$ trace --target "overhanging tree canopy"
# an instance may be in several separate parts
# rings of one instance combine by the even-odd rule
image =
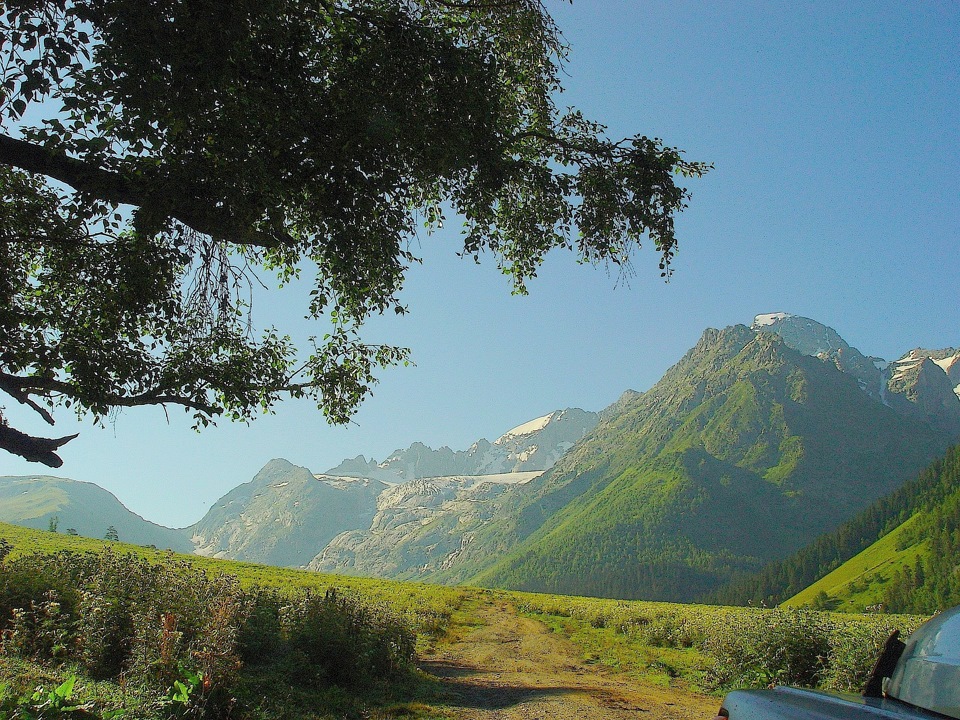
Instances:
[[[313,398],[332,423],[345,423],[370,390],[377,369],[406,360],[407,349],[363,343],[358,330],[371,314],[404,310],[398,299],[405,271],[416,260],[407,243],[419,226],[438,227],[447,208],[464,218],[464,254],[490,252],[521,293],[549,249],[568,248],[584,261],[624,264],[645,235],[659,250],[661,271],[667,275],[675,248],[674,218],[689,197],[675,177],[701,175],[707,168],[657,140],[639,136],[612,142],[602,126],[555,105],[565,48],[551,18],[538,0],[7,0],[0,20],[0,203],[0,390],[53,422],[52,410],[63,405],[100,418],[116,407],[171,403],[189,408],[200,426],[219,415],[246,420],[287,395]],[[308,314],[332,320],[331,330],[306,353],[273,328],[258,336],[248,327],[246,289],[259,269],[288,280],[306,265],[317,270]],[[70,438],[44,439],[15,431],[0,412],[0,448],[57,467],[56,448]]]

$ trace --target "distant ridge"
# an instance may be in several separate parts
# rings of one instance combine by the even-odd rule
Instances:
[[[415,443],[405,450],[396,450],[382,462],[360,456],[345,461],[326,471],[327,475],[365,477],[391,483],[398,483],[426,477],[469,476],[491,475],[518,472],[544,471],[550,467],[576,442],[598,423],[598,414],[577,408],[556,411],[521,424],[508,431],[492,442],[482,438],[466,450],[455,451],[445,446],[435,450],[421,443]]]
[[[169,549],[179,552],[193,552],[193,545],[185,531],[167,528],[148,521],[129,510],[111,493],[92,483],[43,475],[30,476],[0,476],[0,521],[41,530],[48,530],[53,522],[61,534],[71,530],[82,536],[103,539],[109,528],[114,528],[121,541],[140,545],[153,545],[161,549]]]
[[[429,566],[446,545],[439,538],[421,561],[418,554],[405,557],[399,548],[410,548],[409,538],[369,534],[379,527],[400,525],[411,534],[427,527],[425,514],[419,513],[415,524],[408,525],[407,505],[437,511],[440,497],[465,491],[481,482],[487,486],[483,503],[496,495],[504,482],[511,483],[518,477],[537,475],[551,465],[599,421],[597,414],[574,408],[559,410],[518,425],[491,443],[483,438],[462,452],[443,447],[436,451],[419,442],[396,452],[380,463],[360,457],[345,461],[324,473],[315,473],[279,458],[268,463],[251,482],[240,485],[215,503],[204,517],[190,529],[199,554],[288,566],[320,566],[319,554],[337,537],[337,572],[393,574],[409,571],[409,565]],[[391,500],[400,503],[392,512],[389,507]],[[426,497],[418,497],[416,490],[424,490]],[[490,513],[483,509],[478,517],[485,517]],[[405,488],[393,493],[393,485]]]

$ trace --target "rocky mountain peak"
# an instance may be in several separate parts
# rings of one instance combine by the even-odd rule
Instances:
[[[952,349],[930,351],[918,348],[909,352],[887,367],[885,402],[907,416],[928,421],[935,426],[952,434],[960,434],[960,383],[948,374],[952,369],[956,373],[957,353]]]
[[[757,314],[751,327],[754,332],[778,334],[787,345],[806,355],[815,356],[835,366],[841,371],[856,378],[862,391],[910,418],[931,423],[934,427],[953,433],[960,433],[960,350],[953,348],[934,350],[919,348],[912,350],[896,361],[889,363],[880,358],[863,355],[858,349],[851,346],[833,329],[809,318],[782,312]]]
[[[786,344],[805,355],[815,356],[826,353],[850,349],[848,343],[833,329],[809,318],[781,312],[756,315],[751,328],[754,332],[774,333],[780,335]]]
[[[576,408],[569,408],[547,414],[521,424],[504,433],[492,443],[481,437],[466,450],[455,451],[445,446],[435,450],[420,442],[413,443],[406,450],[397,450],[381,463],[361,457],[346,461],[325,472],[330,475],[349,475],[365,477],[391,483],[404,483],[420,478],[490,475],[518,472],[543,471],[552,466],[561,455],[597,424],[600,415]]]

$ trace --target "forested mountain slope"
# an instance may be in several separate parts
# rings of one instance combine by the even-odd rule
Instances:
[[[890,612],[930,613],[960,603],[960,446],[953,446],[946,454],[897,491],[875,503],[832,533],[824,536],[789,558],[766,567],[758,574],[738,580],[712,594],[708,600],[725,604],[765,603],[812,604],[839,610],[860,611],[871,605],[881,605]]]
[[[515,491],[499,512],[466,543],[457,563],[435,577],[536,591],[691,601],[716,588],[733,574],[758,569],[767,562],[788,555],[903,483],[947,447],[950,436],[924,422],[908,419],[861,390],[856,378],[823,359],[800,354],[776,334],[734,325],[724,330],[707,330],[695,347],[648,392],[630,395],[548,473]]]

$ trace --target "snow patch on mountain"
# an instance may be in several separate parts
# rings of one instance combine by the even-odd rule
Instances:
[[[960,398],[960,351],[943,358],[933,358],[934,362],[944,370],[950,380],[957,383],[954,388],[955,393]]]
[[[370,486],[371,479],[361,477],[345,476],[336,476],[320,473],[322,474],[314,474],[314,478],[328,486],[334,489],[344,491],[359,488],[366,488]]]
[[[522,424],[508,431],[494,441],[494,445],[502,445],[517,437],[528,435],[539,431],[545,428],[551,421],[554,417],[555,413],[550,414],[540,417]]]
[[[905,358],[895,361],[891,365],[892,369],[891,380],[897,380],[902,378],[922,364],[926,358],[924,357],[921,358],[913,357],[913,350],[910,355]]]
[[[774,313],[760,314],[755,316],[755,317],[752,327],[755,330],[761,327],[766,327],[793,316],[790,314],[782,312],[776,312]]]

